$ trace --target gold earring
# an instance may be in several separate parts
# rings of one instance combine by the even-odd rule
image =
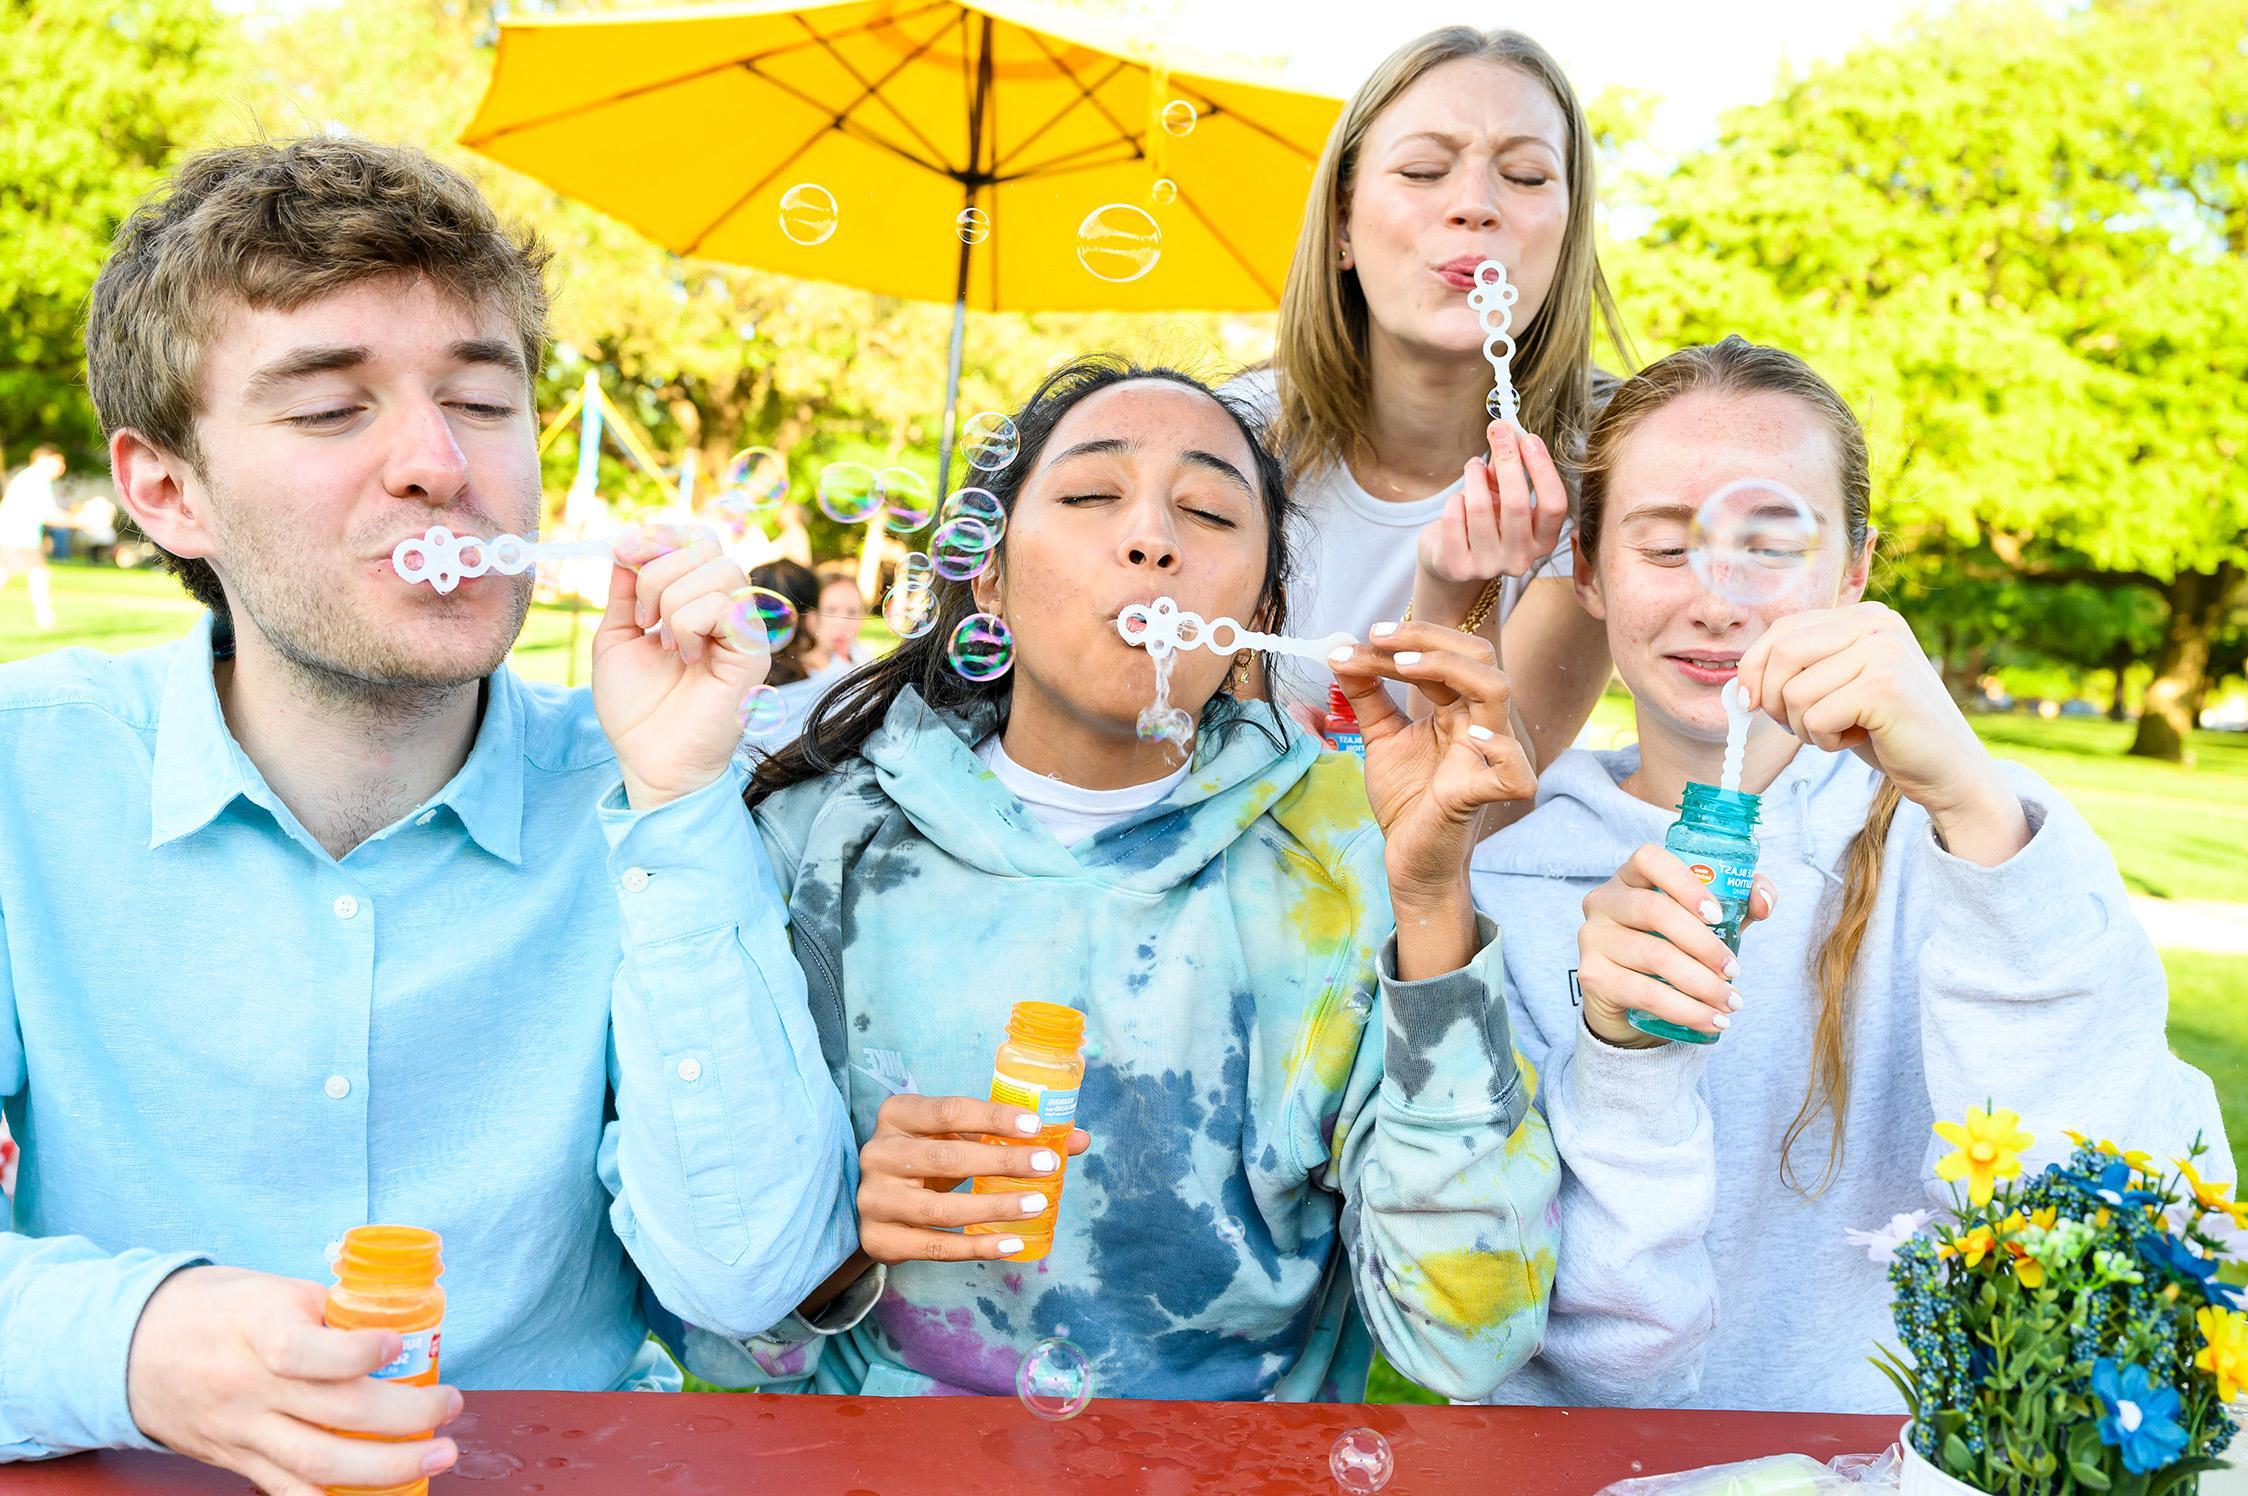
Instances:
[[[1250,671],[1254,656],[1252,652],[1245,650],[1238,655],[1232,675],[1234,692],[1237,696],[1248,688]]]

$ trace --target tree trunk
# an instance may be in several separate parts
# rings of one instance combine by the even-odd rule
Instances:
[[[2114,677],[2111,703],[2107,713],[2108,719],[2115,722],[2127,721],[2126,688],[2126,675],[2128,668],[2134,661],[2134,652],[2128,641],[2119,640],[2111,651],[2109,664]]]
[[[2178,762],[2191,762],[2187,746],[2194,725],[2194,705],[2204,696],[2212,637],[2222,619],[2243,593],[2248,574],[2236,563],[2224,562],[2213,573],[2181,572],[2166,590],[2170,608],[2162,643],[2154,663],[2154,676],[2145,693],[2138,730],[2129,754]]]

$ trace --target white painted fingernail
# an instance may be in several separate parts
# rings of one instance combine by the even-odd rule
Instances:
[[[1469,724],[1468,733],[1471,738],[1478,741],[1489,741],[1495,736],[1494,731],[1479,724]]]
[[[1396,632],[1399,625],[1395,622],[1381,622],[1373,625],[1369,632],[1372,637],[1386,637]]]
[[[1736,979],[1739,973],[1739,964],[1737,958],[1729,959],[1722,970],[1722,975],[1729,981]]]
[[[1699,910],[1702,919],[1705,923],[1714,925],[1720,922],[1723,916],[1721,907],[1716,901],[1705,899],[1701,904]]]
[[[1337,648],[1330,653],[1330,661],[1334,663],[1344,663],[1351,659],[1355,651],[1355,646],[1346,645]]]
[[[1021,1196],[1019,1201],[1021,1213],[1025,1215],[1035,1215],[1043,1211],[1046,1202],[1043,1196],[1035,1193],[1028,1193]]]
[[[1017,1116],[1015,1123],[1016,1130],[1021,1133],[1027,1135],[1035,1134],[1039,1129],[1038,1119],[1034,1116],[1026,1113]]]
[[[1395,663],[1400,666],[1408,666],[1416,664],[1422,659],[1422,653],[1417,651],[1398,652],[1394,657]]]
[[[1022,1239],[1013,1237],[1002,1237],[997,1244],[1002,1256],[1012,1256],[1021,1252],[1024,1246]]]
[[[1729,1015],[1720,1013],[1713,1016],[1712,1021],[1714,1027],[1721,1031],[1730,1027],[1732,1021]]]
[[[1768,885],[1765,890],[1768,914],[1776,908],[1778,893],[1776,886]]]
[[[1039,1172],[1050,1172],[1058,1166],[1060,1158],[1051,1150],[1039,1150],[1033,1154],[1031,1161],[1032,1167]]]
[[[1729,1008],[1733,1011],[1739,1011],[1743,1006],[1743,1001],[1738,991],[1729,989],[1727,995]]]

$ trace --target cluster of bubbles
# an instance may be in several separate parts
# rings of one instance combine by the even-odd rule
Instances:
[[[1085,1410],[1094,1397],[1094,1374],[1085,1353],[1066,1338],[1056,1337],[1040,1340],[1019,1363],[1016,1376],[1018,1396],[1023,1406],[1037,1417],[1051,1421],[1069,1420]]]
[[[935,523],[925,549],[907,553],[880,606],[884,622],[901,640],[921,637],[939,623],[938,581],[968,582],[986,573],[996,556],[1008,522],[1004,505],[992,491],[973,484],[956,489],[939,505],[931,505],[929,487],[911,470],[893,469],[871,472],[859,464],[838,463],[822,473],[820,508],[831,517],[847,523],[866,522],[880,512],[889,531],[904,536]],[[1013,640],[1004,622],[995,615],[978,613],[959,622],[948,642],[948,662],[963,678],[980,682],[998,678],[1012,668]],[[1011,419],[999,412],[982,412],[970,417],[961,430],[960,448],[975,473],[995,472],[1015,460],[1020,450],[1020,433]]]
[[[1110,203],[1095,208],[1081,221],[1077,236],[1077,258],[1089,273],[1114,284],[1139,280],[1154,268],[1161,255],[1162,230],[1144,210],[1125,203]],[[834,194],[818,183],[802,182],[785,189],[778,203],[779,229],[791,242],[808,247],[823,244],[835,234],[840,215]],[[1182,138],[1193,134],[1200,117],[1196,106],[1185,98],[1171,98],[1159,113],[1160,128],[1168,135]],[[990,214],[982,207],[966,206],[954,216],[954,230],[960,242],[972,246],[983,244],[993,232]],[[1171,205],[1179,195],[1176,182],[1166,176],[1154,182],[1149,199],[1157,207]]]
[[[783,650],[795,637],[801,622],[795,606],[784,595],[766,588],[742,588],[730,595],[721,626],[725,637],[738,648],[753,654]],[[759,684],[746,693],[737,707],[737,724],[744,738],[765,739],[776,735],[787,723],[785,700],[774,686]]]
[[[1380,1491],[1387,1486],[1394,1472],[1394,1457],[1387,1439],[1373,1428],[1359,1427],[1347,1430],[1336,1439],[1330,1450],[1329,1469],[1338,1487],[1357,1496]]]
[[[1706,590],[1738,605],[1753,607],[1800,600],[1822,574],[1823,533],[1813,510],[1801,496],[1777,480],[1750,477],[1735,480],[1715,490],[1700,503],[1689,525],[1687,559],[1697,579]]]

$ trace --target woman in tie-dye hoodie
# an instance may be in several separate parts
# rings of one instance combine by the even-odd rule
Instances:
[[[1283,628],[1285,481],[1240,414],[1190,377],[1086,360],[1052,375],[1019,415],[1020,455],[986,480],[1009,516],[993,566],[973,583],[939,583],[935,626],[837,688],[792,747],[762,765],[748,794],[781,885],[823,1043],[858,1130],[861,1251],[797,1317],[739,1346],[698,1337],[690,1364],[718,1380],[873,1394],[1012,1394],[1019,1360],[1041,1338],[1066,1333],[1092,1360],[1100,1396],[1351,1401],[1363,1396],[1373,1343],[1424,1386],[1462,1398],[1486,1394],[1539,1344],[1554,1267],[1557,1161],[1507,1026],[1497,929],[1472,911],[1466,867],[1478,807],[1531,793],[1530,770],[1506,727],[1505,683],[1484,641],[1447,627],[1407,623],[1335,664],[1365,729],[1366,761],[1327,751],[1271,707],[1233,697],[1250,659],[1181,650],[1169,691],[1198,724],[1190,762],[1134,730],[1155,689],[1150,658],[1115,632],[1120,609],[1164,595],[1205,616]],[[1037,1263],[994,1261],[1015,1242],[954,1227],[1020,1218],[1017,1195],[951,1193],[961,1174],[1038,1177],[1034,1149],[983,1145],[1019,1115],[984,1101],[1009,1007],[1029,997],[1084,1010],[1089,1060],[1052,1254]],[[979,685],[947,667],[953,628],[976,609],[1004,616],[1015,639],[1012,672]],[[1416,722],[1392,708],[1383,680],[1413,684],[1436,708]]]

